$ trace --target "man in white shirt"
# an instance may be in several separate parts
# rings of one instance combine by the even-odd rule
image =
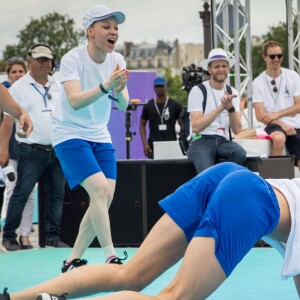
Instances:
[[[201,66],[210,73],[210,79],[202,83],[203,90],[197,85],[192,88],[189,94],[188,101],[188,111],[190,114],[191,127],[193,132],[192,141],[188,150],[188,156],[193,162],[198,173],[215,164],[220,158],[243,165],[246,160],[246,151],[239,145],[230,140],[230,136],[229,125],[234,134],[239,133],[242,128],[240,114],[240,99],[238,95],[238,91],[231,87],[231,94],[228,92],[229,88],[226,83],[230,68],[234,65],[234,59],[229,58],[223,49],[216,48],[210,51],[208,58],[202,61]]]
[[[10,251],[21,250],[21,246],[16,239],[17,236],[15,232],[20,224],[23,210],[29,195],[38,181],[42,179],[45,185],[46,192],[45,213],[44,217],[45,225],[45,234],[46,246],[59,247],[67,247],[67,245],[60,240],[60,225],[63,206],[64,188],[64,178],[59,161],[53,149],[51,139],[51,123],[52,111],[54,104],[59,98],[59,85],[51,75],[54,67],[53,52],[48,45],[38,44],[31,47],[28,51],[28,62],[30,67],[30,71],[11,86],[9,91],[16,102],[27,110],[32,117],[34,130],[30,136],[23,140],[17,136],[18,146],[18,179],[9,203],[5,224],[3,231],[3,239],[2,243],[6,250]],[[9,160],[8,146],[14,121],[13,118],[5,118],[0,134],[1,148],[0,165],[5,163]],[[16,121],[16,126],[18,129],[18,121]],[[22,243],[21,238],[19,242]]]
[[[285,144],[290,154],[295,155],[295,163],[300,169],[300,79],[299,74],[292,70],[281,67],[283,56],[283,46],[279,43],[275,41],[269,41],[262,46],[263,52],[263,58],[266,64],[266,70],[261,73],[253,82],[253,100],[255,112],[257,120],[265,124],[265,131],[271,136],[272,142],[272,155],[283,155]]]

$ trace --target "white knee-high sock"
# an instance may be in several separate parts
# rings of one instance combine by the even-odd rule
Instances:
[[[109,263],[109,262],[111,259],[116,257],[116,253],[114,248],[113,245],[113,244],[106,246],[102,248],[104,252],[105,258],[105,263]]]

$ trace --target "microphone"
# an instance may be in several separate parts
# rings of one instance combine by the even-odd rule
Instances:
[[[12,182],[13,181],[15,181],[15,172],[13,166],[9,166],[9,165],[5,167],[4,166],[3,171],[4,175],[6,176],[8,180]]]

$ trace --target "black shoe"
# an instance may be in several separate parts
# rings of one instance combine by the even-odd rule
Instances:
[[[121,259],[117,257],[116,257],[112,259],[107,263],[112,264],[123,264],[122,261],[127,259],[128,255],[126,251],[122,252],[124,253],[125,257]]]
[[[68,294],[56,295],[46,293],[42,293],[40,294],[36,297],[36,300],[65,300],[67,299],[66,296]]]
[[[61,240],[59,239],[55,240],[46,242],[46,247],[64,248],[68,248],[70,246],[68,245]]]
[[[7,251],[14,251],[21,250],[21,248],[19,244],[16,239],[3,239],[2,244]]]
[[[23,244],[22,239],[22,238],[20,235],[19,242],[20,246],[22,250],[28,250],[33,249],[33,246],[30,244]]]
[[[86,259],[80,259],[76,258],[78,259],[74,259],[68,264],[66,264],[66,259],[63,263],[63,265],[61,269],[62,273],[63,273],[69,270],[69,269],[72,270],[74,268],[76,268],[87,264],[88,263]]]
[[[7,288],[4,288],[2,295],[0,292],[0,300],[10,300],[10,296],[8,292],[7,294]]]

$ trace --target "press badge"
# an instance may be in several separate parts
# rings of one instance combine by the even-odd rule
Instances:
[[[167,130],[167,125],[165,124],[160,124],[159,126],[159,130],[162,131]]]
[[[52,115],[52,110],[42,110],[42,116],[47,117],[51,117]]]

